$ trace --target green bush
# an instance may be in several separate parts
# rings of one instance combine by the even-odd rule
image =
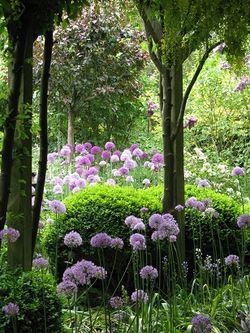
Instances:
[[[68,249],[64,246],[63,241],[64,235],[68,232],[72,230],[79,232],[83,238],[83,242],[82,246],[74,251],[73,256],[75,261],[81,258],[89,259],[93,260],[97,263],[95,252],[90,246],[90,240],[93,235],[100,232],[105,232],[114,237],[121,237],[125,243],[125,249],[118,254],[118,259],[116,264],[117,276],[122,272],[127,263],[130,254],[129,237],[131,233],[130,229],[124,223],[125,218],[129,215],[134,215],[142,218],[147,223],[149,217],[152,213],[161,212],[161,205],[162,189],[159,187],[152,187],[148,189],[138,190],[128,187],[111,187],[107,185],[99,185],[94,187],[90,187],[66,198],[64,202],[66,206],[67,210],[66,214],[62,215],[44,230],[42,242],[50,258],[50,263],[55,263],[55,254],[56,244],[58,244],[58,271],[60,276],[65,268],[68,255]],[[186,229],[186,248],[187,260],[192,261],[194,248],[201,247],[203,254],[213,254],[213,241],[217,242],[219,234],[221,241],[221,250],[218,246],[218,254],[227,255],[231,253],[238,253],[237,244],[240,237],[240,230],[237,230],[236,220],[240,213],[240,208],[232,199],[227,196],[216,193],[208,189],[200,189],[194,186],[187,185],[186,188],[186,197],[196,196],[199,200],[207,198],[212,199],[213,205],[220,215],[217,219],[206,216],[194,210],[190,209],[185,209]],[[105,249],[106,253],[106,263],[112,265],[114,258],[114,250]],[[147,207],[149,210],[147,214],[139,212],[142,207]],[[148,247],[149,252],[153,250],[153,245],[151,241]],[[148,241],[151,233],[148,227]]]
[[[1,271],[0,280],[0,333],[9,333],[13,332],[12,326],[10,318],[3,313],[2,308],[5,305],[11,302],[17,304],[19,307],[19,313],[17,317],[17,333],[45,333],[45,316],[46,318],[46,322],[47,332],[53,333],[57,333],[61,332],[62,306],[61,301],[56,294],[55,281],[51,274],[50,274],[36,270],[26,273]]]

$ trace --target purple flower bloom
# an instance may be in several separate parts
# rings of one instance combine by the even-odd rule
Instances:
[[[158,229],[161,224],[162,224],[163,220],[162,215],[161,215],[157,213],[156,213],[152,215],[151,215],[149,219],[149,226],[153,229]]]
[[[231,175],[234,176],[245,176],[245,172],[242,168],[237,166],[238,167],[235,167],[232,171]]]
[[[192,332],[195,333],[211,333],[212,331],[212,326],[210,322],[209,318],[201,314],[197,315],[192,318]]]
[[[231,67],[229,63],[225,61],[222,61],[220,65],[221,69],[226,69],[227,70],[231,69]]]
[[[126,167],[121,167],[119,170],[120,174],[123,175],[128,175],[129,171],[130,170]]]
[[[2,309],[5,314],[5,315],[12,316],[16,316],[19,312],[19,307],[18,305],[11,302],[6,305],[4,306],[3,307]]]
[[[101,155],[101,157],[105,160],[106,160],[110,159],[111,155],[110,151],[106,150],[104,150]]]
[[[0,231],[0,238],[3,242],[5,240],[10,242],[12,243],[16,241],[20,236],[20,232],[16,229],[12,228],[7,228]]]
[[[163,160],[163,155],[159,153],[155,153],[152,158],[151,161],[154,163],[163,163],[164,159]]]
[[[66,208],[64,204],[61,201],[57,200],[53,200],[49,202],[49,207],[52,212],[59,214],[65,213],[66,212]]]
[[[226,267],[227,266],[231,266],[236,265],[234,266],[239,266],[239,257],[236,255],[230,255],[224,258]]]
[[[209,208],[206,208],[204,212],[205,214],[215,216],[213,217],[217,218],[219,217],[219,213],[214,209],[211,207],[207,207]]]
[[[175,209],[176,210],[179,212],[183,210],[184,208],[184,206],[183,206],[179,204],[179,205],[176,206]]]
[[[101,152],[101,148],[98,146],[93,146],[91,149],[91,154],[95,155]]]
[[[113,155],[117,155],[120,159],[120,157],[122,153],[118,150],[117,150],[113,153]]]
[[[106,142],[105,147],[106,150],[111,150],[115,149],[115,144],[112,142]]]
[[[205,187],[210,188],[211,186],[207,180],[205,179],[202,180],[202,179],[198,181],[197,186],[200,187]]]
[[[150,210],[146,207],[142,207],[140,210],[141,213],[146,213]]]
[[[145,178],[142,182],[142,183],[145,187],[149,187],[151,182],[150,181],[149,179]]]
[[[88,142],[87,142],[83,144],[83,146],[85,150],[90,151],[92,147],[92,144]]]
[[[165,239],[167,236],[166,232],[164,230],[158,231],[159,230],[155,231],[154,231],[151,236],[152,241],[156,241]]]
[[[112,238],[108,235],[105,233],[99,233],[92,237],[90,243],[92,247],[100,248],[104,248],[109,247],[111,246]]]
[[[106,183],[112,186],[115,186],[116,183],[114,179],[107,179]]]
[[[111,297],[109,303],[112,308],[116,309],[122,307],[124,304],[124,302],[122,298],[118,296],[114,296],[116,297]]]
[[[198,121],[198,120],[195,116],[191,115],[187,120],[184,125],[184,128],[186,128],[190,129],[195,126],[195,125]]]
[[[66,270],[63,275],[63,280],[69,280],[77,284],[78,285],[85,285],[90,284],[92,278],[105,278],[106,276],[106,272],[102,267],[96,266],[93,262],[86,260],[81,260],[75,264],[70,268],[66,269]]]
[[[70,156],[71,152],[70,146],[69,148],[66,144],[62,149],[61,149],[59,154],[61,155],[59,156],[66,157]]]
[[[78,247],[82,245],[82,239],[79,233],[74,231],[72,231],[68,233],[64,236],[64,244],[70,248],[73,248]]]
[[[114,163],[119,162],[120,158],[119,160],[119,156],[118,156],[114,154],[113,154],[110,159],[111,162]]]
[[[138,219],[138,223],[136,223],[136,224],[132,226],[132,230],[136,230],[140,231],[141,230],[145,230],[145,224],[141,221],[143,220]]]
[[[49,163],[50,162],[53,163],[56,159],[58,157],[58,153],[52,152],[54,153],[50,153],[47,155],[47,159]]]
[[[248,84],[249,84],[249,80],[248,76],[245,75],[241,77],[239,82],[234,90],[235,92],[239,91],[243,91]]]
[[[143,222],[142,221],[140,218],[134,217],[136,216],[131,215],[131,216],[126,217],[125,222],[125,224],[131,228],[133,230],[136,225]]]
[[[137,166],[137,162],[131,159],[126,159],[123,166],[124,167],[128,168],[129,170],[132,169],[136,168]]]
[[[146,265],[148,266],[143,267],[140,271],[140,275],[142,279],[148,279],[152,280],[157,278],[158,277],[158,273],[157,269],[152,266]]]
[[[131,145],[129,149],[132,153],[137,147],[138,149],[138,144],[135,143]]]
[[[138,289],[134,291],[131,296],[131,300],[134,302],[142,302],[147,303],[148,301],[148,297],[147,293],[146,293],[142,290],[138,290]]]
[[[77,167],[78,167],[82,165],[87,166],[91,165],[91,163],[90,159],[86,156],[77,156],[76,160],[77,164],[76,163]]]
[[[117,237],[111,240],[111,248],[120,249],[122,249],[124,247],[124,243],[122,239],[118,237]]]
[[[76,144],[75,149],[76,152],[78,153],[82,153],[85,149],[83,144]]]
[[[37,258],[32,261],[32,266],[35,268],[40,269],[47,268],[48,266],[48,260],[40,256],[40,257]]]
[[[137,157],[137,158],[141,159],[143,155],[143,151],[139,148],[137,148],[133,150],[132,155]]]
[[[63,193],[63,189],[61,185],[55,185],[53,188],[53,192],[56,194],[62,194]]]
[[[146,249],[146,245],[145,238],[144,236],[138,233],[136,233],[130,236],[130,243],[133,248],[134,251],[140,250],[144,250]]]
[[[250,215],[248,214],[244,214],[240,216],[239,217],[237,221],[237,223],[238,227],[242,229],[243,228],[247,226],[250,226]]]
[[[67,297],[70,297],[74,295],[78,290],[77,285],[73,282],[69,280],[65,280],[58,284],[57,288],[57,292],[59,295],[63,295]]]

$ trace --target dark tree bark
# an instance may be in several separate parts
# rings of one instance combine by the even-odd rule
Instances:
[[[25,29],[23,29],[18,36],[14,36],[13,41],[14,42],[13,63],[11,73],[12,78],[13,79],[9,80],[10,84],[10,90],[8,104],[8,108],[9,112],[6,120],[4,126],[4,133],[2,151],[1,167],[0,190],[0,231],[4,228],[5,224],[10,191],[11,177],[11,173],[13,161],[13,155],[12,157],[14,142],[14,138],[16,126],[16,119],[18,114],[19,104],[19,99],[21,87],[21,83],[23,66],[24,62],[25,44],[27,34]]]
[[[48,88],[50,72],[51,59],[52,55],[53,41],[53,31],[48,31],[45,35],[45,40],[43,66],[43,70],[41,82],[40,93],[40,149],[39,164],[35,197],[35,201],[33,211],[32,243],[32,251],[34,252],[36,241],[39,221],[42,202],[45,182],[47,166],[48,142],[47,121],[48,99]]]

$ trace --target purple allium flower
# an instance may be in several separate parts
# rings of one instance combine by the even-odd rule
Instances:
[[[96,265],[96,269],[95,278],[100,279],[101,279],[101,280],[106,278],[107,276],[107,272],[103,267],[97,266]]]
[[[119,170],[120,174],[124,176],[124,175],[128,175],[129,171],[129,169],[123,166],[123,168],[122,166]]]
[[[70,248],[73,248],[78,247],[82,245],[82,238],[78,232],[72,231],[68,233],[64,236],[64,244]]]
[[[198,201],[195,197],[190,197],[190,198],[186,200],[185,205],[187,207],[193,208],[197,209],[197,205]]]
[[[115,148],[115,144],[112,142],[106,142],[105,147],[106,150],[114,150]]]
[[[146,249],[146,245],[145,238],[144,236],[138,233],[136,233],[130,236],[130,243],[133,248],[134,251],[140,250],[144,250]]]
[[[55,185],[53,188],[53,192],[56,194],[62,194],[63,193],[63,189],[61,185]]]
[[[145,230],[145,224],[141,221],[143,220],[137,219],[139,220],[137,224],[136,222],[136,224],[132,226],[132,230],[136,230],[140,231],[141,230]]]
[[[137,147],[138,149],[138,144],[135,143],[131,145],[129,149],[132,153]]]
[[[198,121],[198,120],[195,116],[191,115],[186,121],[184,125],[184,128],[186,128],[190,129],[195,126],[195,125]]]
[[[66,212],[66,208],[64,204],[61,201],[57,200],[53,200],[49,202],[49,207],[52,212],[59,214],[65,213]]]
[[[211,186],[207,180],[206,179],[202,179],[198,181],[197,184],[198,187],[205,187],[210,188]]]
[[[104,248],[112,246],[111,245],[112,239],[108,234],[104,233],[99,233],[92,237],[90,243],[92,247],[100,248]]]
[[[77,284],[78,285],[85,285],[90,284],[92,278],[101,278],[106,276],[106,271],[104,270],[99,270],[102,269],[98,266],[96,266],[93,262],[86,260],[81,260],[72,266],[71,268],[66,270],[63,275],[63,280],[69,280]]]
[[[50,153],[47,155],[47,159],[49,163],[50,162],[53,163],[56,159],[58,157],[58,153],[52,152],[54,153]]]
[[[132,215],[127,217],[126,216],[125,223],[125,224],[131,228],[133,231],[133,229],[137,224],[142,223],[142,220],[141,219],[136,217]]]
[[[223,69],[227,70],[231,69],[231,67],[229,63],[225,61],[222,61],[220,65],[221,69]]]
[[[99,182],[100,182],[101,179],[100,178],[98,175],[90,175],[87,177],[87,181],[91,184],[95,184]]]
[[[106,183],[112,186],[115,186],[116,184],[115,180],[110,178],[111,179],[107,179]]]
[[[14,316],[18,315],[19,311],[19,307],[18,305],[11,302],[6,305],[2,307],[2,309],[5,314],[5,315],[10,316]]]
[[[118,237],[117,237],[111,240],[111,248],[118,249],[122,249],[124,247],[124,243],[122,239]]]
[[[77,165],[78,167],[82,165],[87,166],[91,165],[91,163],[90,159],[86,156],[77,156],[76,159]]]
[[[146,265],[148,266],[143,267],[140,271],[140,275],[142,279],[148,279],[152,280],[157,278],[158,277],[158,273],[157,269],[152,266]]]
[[[76,187],[83,188],[87,187],[86,186],[86,182],[85,179],[81,178],[75,181],[75,183]]]
[[[118,150],[117,149],[114,153],[113,151],[113,155],[117,155],[119,158],[119,160],[122,153]]]
[[[83,146],[85,150],[90,151],[92,147],[92,144],[88,142],[87,142],[83,144]]]
[[[110,306],[115,309],[122,307],[124,305],[124,301],[121,297],[117,296],[113,296],[115,297],[111,297],[109,301]]]
[[[125,179],[127,183],[133,183],[134,181],[134,180],[133,176],[129,175],[125,177],[127,178]]]
[[[145,187],[149,187],[151,183],[149,179],[145,178],[142,182],[142,183]]]
[[[16,229],[12,228],[7,228],[0,231],[0,239],[3,241],[8,241],[12,243],[16,241],[20,236],[20,232]]]
[[[248,84],[249,84],[249,80],[248,76],[245,75],[241,77],[239,82],[234,90],[235,92],[239,91],[243,91]]]
[[[149,219],[149,226],[154,229],[158,229],[161,224],[162,224],[163,220],[162,215],[158,214],[159,213],[154,213],[156,214],[151,215]]]
[[[101,155],[101,157],[105,160],[106,160],[110,159],[111,155],[110,151],[106,150],[104,150]]]
[[[48,266],[48,260],[40,256],[36,258],[32,261],[32,266],[35,268],[40,269],[47,268]]]
[[[164,159],[162,154],[158,153],[155,153],[152,158],[151,161],[154,163],[163,163]]]
[[[116,177],[120,177],[121,175],[120,171],[116,169],[113,169],[112,172],[113,176]]]
[[[234,266],[239,266],[239,257],[236,255],[229,255],[224,259],[225,261],[225,265],[227,266],[231,266],[236,265]]]
[[[95,155],[101,152],[101,148],[98,146],[93,146],[91,149],[91,154]]]
[[[76,144],[75,149],[76,152],[78,153],[82,153],[85,149],[83,144]]]
[[[154,110],[157,109],[157,106],[151,99],[148,103],[147,116],[150,117],[154,114]]]
[[[150,209],[146,207],[142,207],[140,210],[141,213],[147,213],[149,210]]]
[[[71,152],[71,151],[70,147],[69,147],[65,145],[62,149],[61,149],[59,154],[61,155],[59,156],[66,157],[70,156]]]
[[[175,210],[179,212],[183,210],[184,208],[184,206],[183,206],[179,204],[180,205],[175,206]]]
[[[237,166],[238,167],[235,167],[232,171],[231,175],[234,176],[245,176],[245,172],[242,168]]]
[[[63,183],[63,179],[58,176],[55,176],[51,181],[52,184],[54,185],[58,185],[62,186],[64,182]]]
[[[91,161],[89,162],[93,163],[95,159],[95,156],[92,154],[87,154],[86,157]]]
[[[94,167],[91,167],[87,170],[85,172],[85,177],[88,177],[90,175],[94,175],[98,174],[98,169],[97,168],[93,166]]]
[[[132,159],[132,155],[130,150],[125,149],[122,153],[120,157],[120,159],[121,161],[130,160]]]
[[[119,162],[120,161],[119,156],[118,156],[114,154],[110,157],[110,161],[113,163]]]
[[[248,214],[244,214],[240,216],[239,217],[237,221],[237,223],[238,227],[242,229],[243,228],[247,226],[250,226],[250,215]]]
[[[167,236],[166,232],[164,230],[158,231],[159,230],[155,231],[154,231],[151,236],[152,241],[157,241],[165,239]]]
[[[208,215],[212,215],[213,217],[218,218],[219,217],[219,213],[214,209],[211,207],[209,207],[205,209],[204,213]]]
[[[201,314],[197,315],[192,318],[192,332],[195,333],[211,333],[212,331],[212,326],[210,322],[209,318]]]
[[[63,295],[67,297],[70,297],[77,293],[78,289],[76,284],[73,282],[69,280],[65,280],[58,284],[57,288],[57,292],[59,295]]]
[[[143,155],[143,151],[139,148],[137,148],[133,150],[132,155],[140,159],[141,159]]]
[[[132,169],[136,168],[137,166],[137,162],[131,159],[126,159],[123,166],[124,167],[128,168],[129,170]]]
[[[142,302],[147,303],[148,301],[148,297],[147,293],[146,293],[142,290],[138,290],[138,289],[134,291],[131,296],[131,300],[134,302]]]

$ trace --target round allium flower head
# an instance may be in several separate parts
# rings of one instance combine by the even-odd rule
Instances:
[[[142,302],[147,303],[148,301],[148,297],[147,292],[146,294],[143,290],[137,289],[132,293],[131,298],[131,300],[134,302]]]
[[[151,215],[149,219],[149,226],[153,229],[158,229],[162,223],[163,221],[162,215],[161,215],[157,213],[156,213],[152,215]]]
[[[148,279],[152,280],[157,278],[158,277],[158,273],[157,269],[152,266],[148,265],[144,267],[140,270],[140,275],[142,279]]]
[[[106,142],[105,147],[106,150],[111,150],[115,149],[115,144],[112,142]]]
[[[12,243],[16,241],[20,236],[20,232],[16,229],[12,228],[7,228],[0,231],[0,239],[3,241],[8,241]]]
[[[53,200],[49,202],[49,207],[52,212],[59,214],[65,213],[66,212],[66,208],[64,204],[61,201],[57,200]]]
[[[237,266],[238,268],[239,264],[239,260],[240,261],[238,256],[236,255],[231,255],[233,254],[229,255],[226,257],[225,257],[224,261],[225,259],[225,265],[228,266]]]
[[[79,153],[83,152],[85,149],[83,144],[76,144],[75,149],[76,152]]]
[[[205,187],[210,188],[211,186],[207,180],[205,179],[201,179],[197,182],[197,186],[200,187]]]
[[[212,331],[212,326],[210,322],[209,318],[201,314],[197,315],[192,318],[192,332],[195,333],[211,333]]]
[[[146,245],[145,238],[144,236],[138,233],[136,233],[130,236],[130,243],[133,248],[134,251],[139,250],[144,250],[146,249]]]
[[[61,155],[59,156],[66,157],[70,156],[71,152],[71,151],[70,147],[65,145],[62,149],[61,149],[59,154]]]
[[[12,316],[16,316],[19,312],[19,307],[18,305],[11,302],[6,305],[2,307],[2,309],[5,314],[5,315]]]
[[[61,185],[55,185],[53,188],[53,192],[56,194],[62,194],[63,193],[63,189]]]
[[[142,184],[146,187],[150,186],[151,183],[149,179],[145,178],[142,182]]]
[[[184,206],[183,206],[179,204],[180,205],[175,206],[175,210],[179,212],[183,210],[184,208]]]
[[[70,248],[73,248],[78,247],[82,245],[82,239],[79,233],[74,231],[72,231],[68,233],[64,236],[64,244]]]
[[[147,213],[149,210],[150,209],[146,207],[142,207],[140,210],[141,213]]]
[[[155,153],[152,158],[151,161],[154,163],[163,163],[164,159],[162,154],[158,153]]]
[[[140,147],[138,145],[138,144],[135,143],[131,145],[129,149],[132,153],[136,148]]]
[[[115,297],[111,297],[109,301],[110,306],[115,309],[122,307],[124,305],[124,301],[121,297],[117,296],[113,296]]]
[[[195,116],[191,115],[186,121],[184,125],[184,128],[188,128],[191,129],[196,124],[198,120]]]
[[[108,234],[104,233],[99,233],[92,237],[90,243],[92,247],[101,248],[105,248],[111,246],[112,239]]]
[[[122,249],[124,247],[124,243],[122,239],[118,237],[117,237],[111,240],[111,248],[118,249]]]
[[[98,146],[93,146],[91,149],[91,154],[95,155],[96,154],[100,153],[101,152],[101,148]]]
[[[48,260],[40,256],[41,257],[35,258],[32,262],[32,266],[35,268],[40,269],[47,268],[48,266]]]
[[[116,183],[114,179],[110,178],[111,179],[107,179],[106,183],[109,185],[114,186],[116,185]]]
[[[110,159],[111,155],[110,151],[106,150],[104,150],[101,155],[101,157],[105,160],[106,160]]]
[[[123,167],[120,168],[119,171],[121,175],[128,175],[129,171],[129,169],[128,168],[123,166]]]
[[[92,147],[92,144],[88,142],[87,142],[83,144],[83,146],[85,150],[90,151]]]
[[[58,157],[58,153],[52,152],[54,153],[50,153],[47,155],[47,159],[49,163],[50,162],[53,163],[56,159]]]
[[[238,167],[235,167],[232,171],[231,175],[234,176],[245,176],[245,172],[242,168],[237,166]]]
[[[114,163],[119,162],[120,158],[119,160],[119,156],[118,156],[114,154],[113,154],[110,159],[111,162]]]
[[[250,226],[250,215],[248,214],[244,214],[240,216],[239,217],[237,221],[237,224],[240,229],[241,227],[241,229],[245,227]]]
[[[65,280],[58,284],[57,288],[57,292],[59,295],[63,295],[67,297],[70,297],[74,295],[78,290],[77,285],[73,282],[69,280]]]

